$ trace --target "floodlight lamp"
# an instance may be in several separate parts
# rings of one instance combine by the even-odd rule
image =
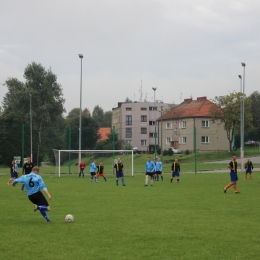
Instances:
[[[244,67],[247,65],[243,62],[241,62],[241,65]]]
[[[82,60],[83,56],[82,54],[81,54],[79,54],[79,58],[81,58]]]

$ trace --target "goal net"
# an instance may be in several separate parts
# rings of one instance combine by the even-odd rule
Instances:
[[[90,173],[90,165],[95,159],[97,167],[101,161],[102,163],[106,174],[114,174],[114,164],[119,157],[124,166],[124,175],[134,175],[134,169],[133,150],[59,150],[53,149],[55,160],[56,167],[55,172],[59,177],[63,174],[79,174],[79,162],[83,161],[86,165],[84,172],[86,174]]]

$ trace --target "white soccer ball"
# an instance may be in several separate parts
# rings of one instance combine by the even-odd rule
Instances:
[[[65,222],[70,223],[72,223],[74,220],[74,218],[72,214],[69,214],[65,216]]]

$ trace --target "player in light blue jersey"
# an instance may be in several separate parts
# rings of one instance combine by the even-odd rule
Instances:
[[[47,223],[51,222],[46,212],[46,211],[50,211],[50,207],[46,199],[43,194],[42,195],[41,188],[47,195],[49,200],[51,200],[51,196],[49,193],[41,176],[39,176],[40,169],[36,166],[37,167],[33,167],[32,171],[30,174],[24,175],[19,178],[14,180],[12,184],[14,187],[16,183],[24,183],[26,188],[27,193],[29,200],[34,204],[34,209],[35,213],[38,209],[39,210],[43,217],[46,219]]]
[[[96,171],[97,167],[96,164],[96,160],[93,160],[93,161],[90,166],[90,171],[91,177],[90,182],[92,182],[93,178],[95,178],[95,182],[98,182],[96,175]]]
[[[159,181],[159,177],[160,175],[162,182],[163,180],[162,172],[163,166],[160,158],[158,158],[156,164],[155,164],[157,179],[157,181]]]
[[[151,186],[153,186],[153,176],[155,169],[155,165],[153,161],[151,161],[151,157],[148,157],[148,159],[146,163],[145,174],[146,174],[145,185],[143,186],[148,186],[148,179],[150,175]]]
[[[156,157],[153,161],[155,166],[154,168],[153,175],[153,180],[156,181],[157,179],[156,170],[156,166],[157,160]]]

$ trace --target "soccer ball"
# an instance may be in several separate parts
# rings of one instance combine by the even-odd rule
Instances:
[[[73,215],[69,214],[65,216],[65,222],[70,223],[71,223],[75,220],[74,219]]]

